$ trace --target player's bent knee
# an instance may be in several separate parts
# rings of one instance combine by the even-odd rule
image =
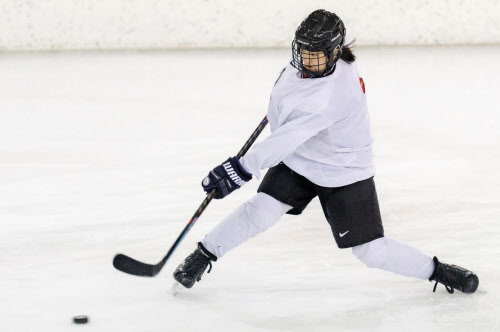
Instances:
[[[377,239],[361,245],[353,247],[352,250],[353,254],[362,262],[371,268],[379,268],[383,267],[386,263],[387,259],[387,249],[386,240],[384,237]]]
[[[275,224],[290,207],[287,205],[264,193],[259,193],[244,204],[244,211],[249,221],[260,231],[264,231]]]

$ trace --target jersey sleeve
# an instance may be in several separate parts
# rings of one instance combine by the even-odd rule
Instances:
[[[293,111],[294,119],[281,126],[263,141],[254,145],[239,161],[245,170],[255,176],[259,179],[261,169],[266,169],[276,165],[296,150],[299,146],[318,133],[332,125],[331,121],[323,115],[319,113],[305,113],[298,111]]]

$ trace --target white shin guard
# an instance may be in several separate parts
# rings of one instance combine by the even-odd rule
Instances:
[[[236,247],[250,238],[254,237],[277,223],[281,216],[293,207],[279,201],[272,197],[264,193],[259,193],[241,205],[221,222],[201,241],[204,247],[219,258],[232,249]]]
[[[371,268],[377,268],[395,273],[401,275],[422,279],[428,279],[432,274],[434,270],[434,263],[431,257],[425,255],[418,250],[412,247],[384,237],[372,241],[352,248],[352,252],[358,259]]]

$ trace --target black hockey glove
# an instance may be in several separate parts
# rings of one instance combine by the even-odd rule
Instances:
[[[221,199],[228,195],[235,190],[238,189],[252,178],[252,175],[245,171],[239,162],[239,157],[232,157],[213,169],[208,176],[203,179],[202,186],[205,192],[208,192],[215,188],[217,191],[215,199]]]

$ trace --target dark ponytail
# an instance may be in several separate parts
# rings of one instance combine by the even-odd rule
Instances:
[[[341,59],[349,64],[355,61],[356,57],[353,52],[351,46],[355,41],[355,39],[348,44],[343,46],[342,51]]]

